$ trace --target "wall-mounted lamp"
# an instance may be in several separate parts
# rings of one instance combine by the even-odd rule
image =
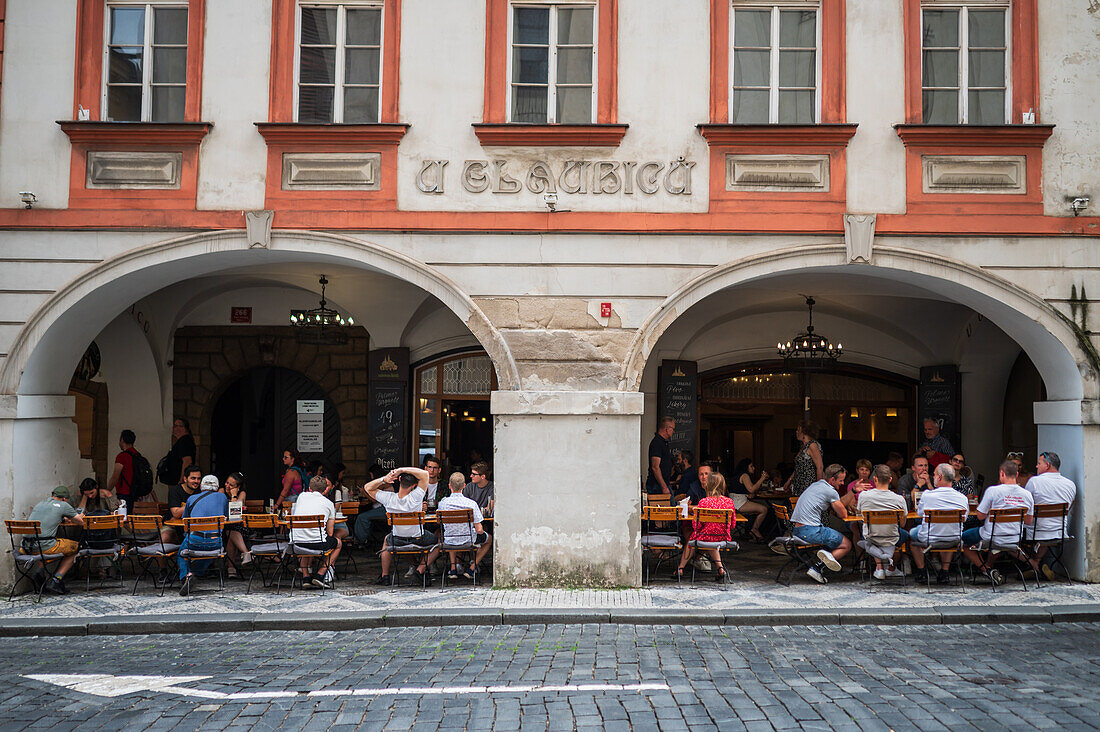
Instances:
[[[1088,207],[1090,203],[1090,198],[1087,196],[1074,196],[1066,198],[1070,203],[1070,209],[1075,217]]]
[[[557,193],[552,192],[547,192],[542,195],[543,202],[548,208],[550,212],[555,212],[558,201]]]
[[[37,197],[33,192],[27,191],[21,191],[19,194],[21,202],[25,204],[25,209],[31,209],[37,201]]]

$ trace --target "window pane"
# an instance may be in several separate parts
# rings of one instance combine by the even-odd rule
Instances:
[[[558,15],[558,44],[564,45],[569,44],[593,44],[593,15],[592,8],[586,8],[560,9]]]
[[[153,32],[154,44],[170,44],[187,45],[187,8],[155,8],[153,17],[154,23]]]
[[[958,91],[934,91],[924,90],[923,95],[923,121],[927,124],[959,124],[958,101]]]
[[[769,85],[770,69],[770,51],[755,51],[735,50],[734,79],[734,86],[765,86]]]
[[[763,124],[769,122],[769,92],[765,90],[748,90],[734,89],[733,94],[733,117],[731,122],[735,124]]]
[[[187,50],[185,46],[177,48],[153,48],[153,55],[152,79],[153,83],[184,83],[186,79],[186,66]]]
[[[958,29],[958,10],[923,10],[923,17],[924,22],[923,31],[923,47],[955,47],[959,46]]]
[[[144,26],[145,22],[144,9],[140,8],[111,8],[111,27],[109,43],[113,45],[118,44],[131,44],[140,45],[144,43]]]
[[[333,87],[319,86],[302,86],[299,90],[299,122],[316,123],[329,123],[333,121],[333,105],[334,91]]]
[[[108,86],[108,106],[107,113],[108,121],[141,121],[141,86],[128,87]]]
[[[335,49],[302,47],[300,61],[300,83],[322,83],[331,84],[335,82]]]
[[[522,8],[516,7],[514,13],[513,44],[539,44],[546,45],[549,41],[549,10],[542,8]]]
[[[512,80],[516,83],[528,83],[545,84],[548,80],[548,48],[519,47],[513,49],[513,63]]]
[[[970,47],[1005,47],[1005,14],[1003,10],[971,10],[968,12],[969,42]]]
[[[513,86],[512,122],[521,123],[547,123],[547,88],[543,86]]]
[[[109,62],[108,79],[109,83],[142,83],[142,47],[111,47],[109,51]]]
[[[437,367],[433,366],[422,371],[420,377],[420,383],[419,392],[427,394],[434,394],[438,392],[437,375]]]
[[[345,87],[344,92],[344,110],[343,123],[370,123],[377,122],[379,118],[379,104],[378,100],[379,92],[378,87]]]
[[[972,124],[987,125],[1001,125],[1006,123],[1005,102],[1005,90],[980,90],[969,92],[968,122]]]
[[[1005,51],[969,51],[969,85],[979,87],[1000,87],[1005,85]]]
[[[771,35],[770,26],[771,14],[770,10],[735,10],[734,21],[734,47],[769,47],[771,43]]]
[[[380,51],[376,49],[347,49],[346,55],[345,84],[379,84],[379,65]]]
[[[182,121],[184,117],[185,99],[185,86],[160,87],[162,86],[152,87],[152,122],[173,122]]]
[[[336,45],[337,13],[336,9],[310,8],[302,7],[301,44],[306,45]]]
[[[347,35],[347,45],[381,45],[381,12],[376,9],[349,9],[346,13]]]
[[[815,61],[816,51],[780,51],[779,56],[779,87],[815,87],[816,72]]]
[[[959,83],[958,62],[958,51],[925,51],[923,67],[923,87],[957,87]]]
[[[580,87],[557,88],[556,122],[567,124],[587,124],[592,122],[591,105],[592,90],[590,86]]]
[[[780,11],[780,47],[816,47],[816,11]]]
[[[588,48],[563,48],[558,51],[557,64],[557,82],[564,84],[592,84],[592,51]]]
[[[420,403],[419,418],[419,436],[418,441],[421,452],[432,453],[435,448],[435,437],[437,421],[437,401],[433,399],[422,399]]]
[[[814,124],[814,111],[815,91],[786,91],[780,90],[779,95],[779,123],[792,124]]]

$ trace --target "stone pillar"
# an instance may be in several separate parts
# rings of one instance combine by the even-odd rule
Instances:
[[[494,477],[496,496],[494,583],[500,586],[612,587],[640,585],[640,476],[637,458],[644,396],[639,392],[587,391],[494,391],[490,399],[494,420]]]
[[[1100,582],[1100,492],[1094,487],[1100,480],[1100,401],[1042,401],[1034,403],[1034,414],[1038,432],[1038,451],[1054,451],[1061,459],[1061,472],[1076,483],[1078,491],[1070,522],[1073,539],[1067,542],[1064,561],[1074,578],[1092,582]]]

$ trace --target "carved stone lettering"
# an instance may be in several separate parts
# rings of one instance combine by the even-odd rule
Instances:
[[[467,160],[464,164],[462,175],[462,185],[465,190],[472,193],[479,193],[488,190],[489,186],[489,177],[486,171],[487,165],[485,161],[475,160]]]
[[[532,192],[538,194],[546,192],[555,193],[557,189],[554,176],[548,164],[543,161],[535,161],[529,170],[526,181],[527,188]]]
[[[449,161],[445,160],[425,160],[416,178],[416,185],[421,192],[432,194],[440,194],[444,193],[444,169]]]
[[[493,161],[494,171],[492,178],[492,193],[498,193],[511,194],[518,193],[521,189],[521,183],[508,175],[504,169],[507,164],[507,160],[498,159]]]
[[[682,156],[671,163],[663,181],[665,190],[669,193],[675,195],[691,195],[691,171],[695,164],[694,162],[686,162]]]
[[[587,169],[592,165],[591,161],[583,160],[577,161],[567,161],[559,177],[559,187],[564,193],[579,194],[587,193]]]
[[[634,194],[634,170],[637,164],[635,161],[624,161],[622,164],[622,171],[623,193],[629,195]]]
[[[646,162],[640,166],[637,172],[636,179],[638,189],[643,193],[648,194],[655,194],[659,188],[658,182],[661,170],[665,167],[663,164],[655,162]]]
[[[692,173],[697,163],[682,156],[666,164],[658,161],[566,160],[558,163],[542,160],[499,158],[491,160],[466,160],[462,165],[461,182],[464,190],[475,194],[490,191],[495,194],[515,194],[524,191],[534,194],[612,195],[616,194],[633,195],[636,191],[646,195],[654,195],[661,191],[674,196],[692,196]],[[450,162],[442,159],[424,159],[415,177],[417,190],[429,195],[444,193],[445,168]]]
[[[599,161],[595,163],[593,178],[594,176],[593,194],[613,194],[618,192],[621,188],[621,182],[617,171],[618,163],[613,161]]]

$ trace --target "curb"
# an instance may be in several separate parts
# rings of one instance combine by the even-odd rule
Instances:
[[[0,619],[0,637],[174,634],[268,631],[339,631],[394,627],[418,627],[571,624],[783,626],[820,625],[1040,624],[1078,622],[1100,622],[1100,604],[1036,606],[947,606],[926,608],[756,609],[663,608],[562,609],[544,608],[452,608],[402,609],[323,613],[228,613],[205,617],[180,614],[86,617],[27,618]]]

